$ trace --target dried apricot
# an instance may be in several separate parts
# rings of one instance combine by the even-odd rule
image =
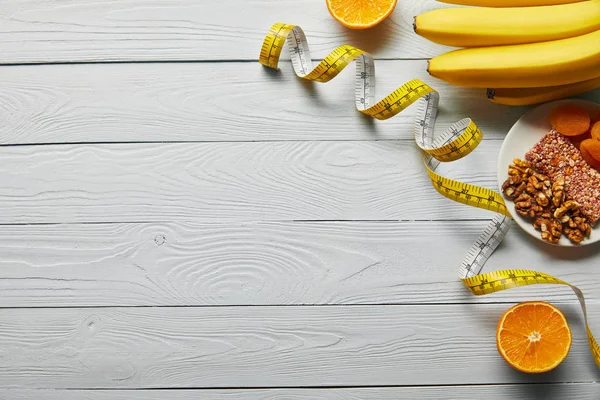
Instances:
[[[591,122],[590,114],[583,108],[573,105],[564,105],[558,107],[551,112],[549,117],[549,121],[554,129],[565,136],[576,136],[584,134],[589,130]]]
[[[600,141],[600,121],[597,121],[592,127],[590,131],[591,135],[592,138]]]
[[[590,133],[591,132],[586,132],[585,134],[576,136],[572,136],[568,138],[575,147],[580,150],[580,145],[584,140],[589,139],[591,138]]]
[[[585,139],[581,144],[580,150],[583,158],[590,166],[596,169],[600,169],[600,141],[592,139]]]

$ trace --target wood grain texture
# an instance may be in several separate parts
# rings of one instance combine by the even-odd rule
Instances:
[[[492,218],[489,212],[455,203],[442,197],[432,188],[421,160],[420,150],[411,142],[304,142],[92,145],[12,146],[0,148],[0,223],[136,222],[190,220],[205,222],[218,222],[270,220],[411,220]],[[442,171],[452,177],[492,188],[496,187],[495,161],[501,142],[486,141],[466,159],[443,166]]]
[[[532,384],[485,386],[410,387],[377,388],[317,389],[281,389],[203,390],[93,390],[31,390],[24,389],[0,390],[0,398],[14,400],[162,400],[213,400],[228,399],[251,400],[396,400],[400,399],[437,400],[441,399],[448,400],[506,400],[510,399],[529,400],[562,400],[566,399],[589,400],[597,400],[599,383],[566,383],[564,384]]]
[[[257,62],[243,63],[110,64],[19,66],[2,67],[0,75],[0,127],[0,144],[87,142],[265,141],[308,140],[380,140],[389,139],[412,140],[415,106],[386,122],[368,119],[354,108],[354,66],[350,67],[336,79],[326,84],[309,83],[296,77],[289,62],[283,62],[279,72],[268,70]],[[440,130],[465,117],[471,117],[482,129],[486,138],[502,139],[516,120],[525,112],[527,108],[502,106],[487,101],[484,90],[453,87],[428,76],[426,61],[381,61],[377,62],[378,96],[381,98],[410,79],[419,78],[435,87],[442,95],[437,125]],[[583,97],[600,102],[600,89]]]
[[[390,19],[368,32],[349,32],[331,19],[322,0],[223,0],[218,2],[182,0],[3,0],[0,7],[0,177],[0,399],[123,400],[249,398],[280,399],[416,398],[421,399],[597,399],[598,373],[587,347],[580,309],[568,288],[528,287],[478,299],[470,295],[456,277],[457,264],[492,215],[442,199],[431,187],[411,138],[414,108],[385,123],[363,118],[353,106],[353,67],[327,86],[299,81],[286,60],[280,73],[263,68],[255,61],[264,35],[274,21],[296,23],[305,28],[316,60],[344,42],[356,45],[376,56],[380,97],[415,76],[429,82],[443,94],[438,124],[442,127],[470,115],[487,135],[482,147],[466,160],[443,166],[442,173],[495,189],[495,161],[503,136],[525,108],[507,108],[486,102],[481,91],[455,88],[427,77],[425,59],[446,50],[412,33],[412,16],[442,5],[430,0],[401,1]],[[535,298],[551,300],[566,312],[574,333],[574,346],[566,362],[552,373],[532,377],[513,372],[498,356],[493,339],[497,320],[510,303]],[[598,246],[579,252],[547,248],[513,229],[487,268],[533,268],[552,273],[580,286],[588,297],[593,328],[600,322]],[[600,102],[600,90],[582,96]],[[351,386],[405,386],[401,387],[344,388]]]
[[[574,339],[569,357],[552,373],[533,376],[518,373],[507,366],[497,352],[494,335],[498,319],[506,309],[506,305],[462,305],[401,306],[269,307],[56,309],[0,309],[0,386],[16,388],[128,388],[187,387],[198,388],[338,386],[357,385],[401,385],[480,384],[553,382],[595,382],[598,371],[592,359],[581,320],[581,310],[575,305],[561,305],[571,323]],[[592,320],[600,320],[600,306],[594,304],[589,309]]]
[[[574,294],[566,287],[544,286],[520,288],[484,297],[471,296],[457,278],[458,265],[478,235],[487,226],[487,221],[449,221],[445,222],[347,222],[206,224],[178,223],[3,226],[0,230],[0,304],[4,307],[136,306],[330,304],[416,304],[514,302],[538,299],[555,302],[577,302]],[[585,247],[582,252],[572,248],[560,249],[541,244],[514,227],[487,265],[486,271],[510,268],[531,268],[550,273],[577,285],[586,293],[588,301],[598,303],[600,273],[596,267],[600,258],[599,246]]]
[[[330,17],[324,1],[258,0],[243,2],[238,0],[208,1],[172,0],[85,0],[74,2],[67,0],[2,0],[0,9],[0,63],[15,63],[137,61],[194,60],[256,60],[264,37],[274,22],[296,23],[306,30],[314,57],[322,58],[337,46],[347,43],[352,44],[383,58],[417,58],[430,57],[447,49],[423,39],[413,32],[413,17],[425,11],[442,6],[432,0],[400,1],[392,16],[377,27],[364,32],[349,31]]]

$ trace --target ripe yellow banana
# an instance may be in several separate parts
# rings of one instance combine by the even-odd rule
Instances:
[[[440,2],[452,4],[489,7],[526,7],[535,6],[554,5],[580,2],[584,0],[439,0]]]
[[[433,10],[415,17],[414,25],[416,33],[434,42],[449,46],[464,47],[474,47],[530,43],[554,40],[578,36],[600,29],[600,0],[591,0],[577,3],[554,6],[546,6],[519,8],[446,8]]]
[[[512,88],[488,89],[488,98],[493,102],[514,106],[530,105],[559,99],[583,93],[600,87],[600,77],[593,79],[567,85],[555,86],[539,88]]]
[[[455,85],[471,87],[494,88],[514,88],[558,86],[600,77],[600,30],[580,36],[553,41],[527,44],[463,49],[443,54],[430,60],[428,71],[433,76]]]

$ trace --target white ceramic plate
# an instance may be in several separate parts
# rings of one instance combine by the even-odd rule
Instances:
[[[497,166],[498,173],[497,178],[500,191],[503,183],[508,177],[508,167],[514,158],[519,158],[524,159],[526,152],[530,149],[544,136],[552,129],[548,121],[549,114],[553,109],[562,104],[574,104],[584,107],[594,116],[600,114],[600,104],[582,100],[574,100],[564,100],[547,103],[532,110],[527,113],[515,123],[507,135],[501,148]],[[505,197],[509,212],[517,224],[527,233],[541,241],[540,233],[533,228],[531,220],[516,213],[513,202],[509,200]],[[600,241],[600,221],[592,231],[590,238],[586,238],[582,243],[578,245],[574,244],[564,236],[560,240],[557,246],[579,246],[591,244]]]

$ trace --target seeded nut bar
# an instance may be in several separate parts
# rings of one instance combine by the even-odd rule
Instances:
[[[562,177],[565,181],[565,189],[566,197],[575,201],[579,204],[581,213],[592,227],[600,218],[600,173],[591,167],[583,159],[579,151],[567,138],[555,131],[551,131],[534,146],[525,156],[527,160],[531,162],[535,170],[550,177],[554,181]]]

